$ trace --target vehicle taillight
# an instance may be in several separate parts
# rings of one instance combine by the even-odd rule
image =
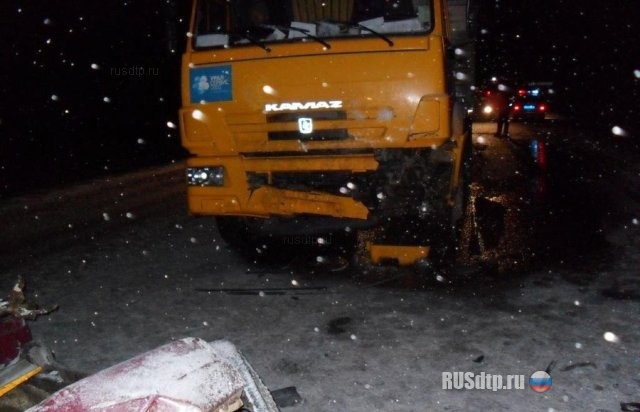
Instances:
[[[543,104],[542,104],[538,106],[538,110],[543,112],[546,111],[546,106]]]
[[[514,111],[519,111],[521,110],[521,106],[519,105],[514,105],[513,108]]]

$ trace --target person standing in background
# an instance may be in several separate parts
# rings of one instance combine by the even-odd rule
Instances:
[[[510,96],[506,87],[498,87],[493,94],[493,107],[496,112],[497,124],[497,130],[495,134],[496,137],[508,137],[510,109]]]

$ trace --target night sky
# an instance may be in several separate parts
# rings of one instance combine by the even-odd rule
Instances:
[[[177,122],[177,111],[179,107],[179,64],[184,34],[187,30],[188,5],[170,2],[140,1],[129,2],[39,1],[2,1],[0,15],[10,23],[1,25],[2,52],[2,67],[0,71],[1,104],[0,147],[0,190],[4,193],[14,193],[33,187],[43,187],[107,173],[117,172],[165,162],[184,157],[177,130],[167,127],[167,121]]]
[[[179,63],[190,6],[186,1],[109,1],[105,2],[67,1],[63,2],[3,0],[1,4],[0,48],[0,193],[4,196],[35,188],[43,188],[102,174],[133,169],[185,157],[176,130],[167,126],[168,121],[176,123],[179,100]],[[552,81],[556,90],[555,109],[574,118],[578,125],[609,137],[611,126],[618,126],[637,137],[640,70],[640,4],[636,1],[613,0],[599,3],[597,8],[590,3],[566,0],[479,0],[478,39],[478,84],[495,75],[518,81]],[[128,70],[143,70],[143,75],[123,74]]]

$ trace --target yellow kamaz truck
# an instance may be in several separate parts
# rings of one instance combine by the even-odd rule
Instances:
[[[352,234],[374,264],[390,260],[406,266],[450,250],[464,206],[470,152],[470,124],[466,119],[465,94],[472,82],[468,2],[436,0],[195,0],[182,68],[182,103],[180,122],[182,144],[190,152],[186,173],[189,211],[194,214],[215,216],[221,236],[233,247],[268,256],[270,248],[290,244],[293,237],[343,232]]]

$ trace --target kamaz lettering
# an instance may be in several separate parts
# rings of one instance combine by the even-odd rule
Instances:
[[[342,101],[312,101],[308,102],[292,102],[265,104],[265,112],[293,111],[307,110],[326,109],[341,109],[343,106]]]

